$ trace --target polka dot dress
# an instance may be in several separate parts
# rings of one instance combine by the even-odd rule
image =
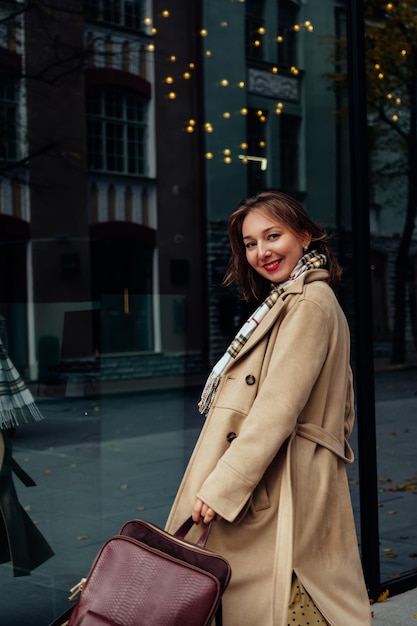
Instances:
[[[298,578],[294,575],[292,584],[291,591],[288,615],[288,626],[329,626],[327,621],[323,617],[318,609],[302,585]]]

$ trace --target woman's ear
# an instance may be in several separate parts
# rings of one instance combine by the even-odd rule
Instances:
[[[312,235],[310,233],[306,232],[304,232],[302,238],[302,244],[304,249],[308,248],[310,244],[312,239]]]

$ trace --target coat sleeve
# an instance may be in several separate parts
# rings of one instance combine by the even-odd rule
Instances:
[[[301,298],[293,308],[288,311],[280,326],[265,379],[236,439],[219,460],[216,466],[198,491],[197,496],[230,523],[235,520],[248,501],[253,491],[283,444],[294,430],[298,418],[322,369],[328,353],[331,333],[335,331],[336,315],[315,301]]]

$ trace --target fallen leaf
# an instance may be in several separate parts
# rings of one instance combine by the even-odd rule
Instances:
[[[122,484],[120,488],[123,490],[124,490],[128,489],[128,485],[126,484]]]
[[[385,590],[385,591],[381,593],[377,600],[377,602],[382,602],[386,601],[389,596],[389,590]]]
[[[77,536],[77,540],[80,541],[86,540],[90,538],[89,537],[88,535],[84,535],[80,536]]]

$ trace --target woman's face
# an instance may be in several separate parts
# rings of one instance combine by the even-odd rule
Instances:
[[[303,247],[308,246],[311,240],[311,235],[305,233],[298,235],[288,228],[284,223],[264,209],[256,209],[247,214],[242,225],[243,242],[246,250],[246,258],[251,267],[269,282],[279,283],[285,281],[289,276],[303,253]]]

